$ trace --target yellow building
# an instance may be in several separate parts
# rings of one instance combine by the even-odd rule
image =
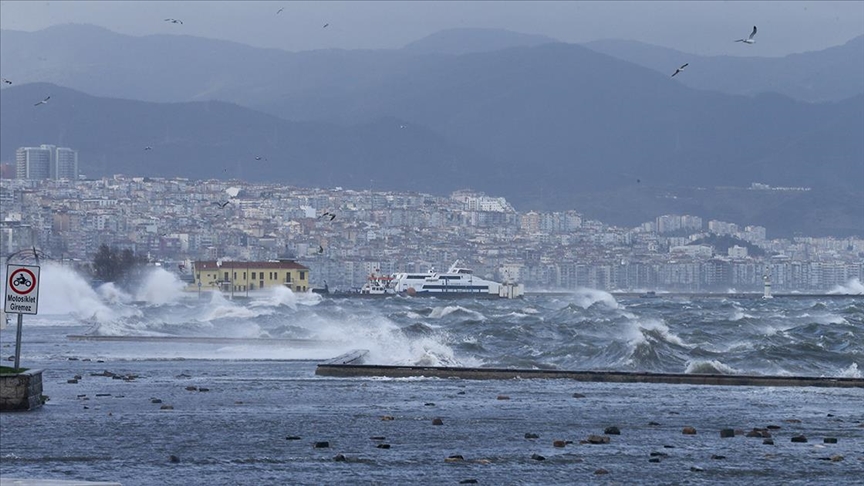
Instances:
[[[285,286],[296,292],[304,292],[308,290],[309,268],[290,259],[279,259],[281,260],[252,262],[236,261],[197,261],[193,263],[194,290],[220,290],[224,292],[241,292],[252,291],[277,286]]]

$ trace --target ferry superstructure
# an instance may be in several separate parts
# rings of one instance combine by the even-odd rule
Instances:
[[[524,293],[524,286],[511,282],[501,283],[484,279],[474,275],[471,269],[460,266],[457,260],[446,272],[438,272],[431,270],[427,273],[397,273],[393,275],[389,287],[398,294],[405,294],[411,296],[437,296],[448,297],[467,296],[512,298],[521,297]]]

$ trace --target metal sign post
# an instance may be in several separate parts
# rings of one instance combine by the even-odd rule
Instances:
[[[5,299],[4,312],[18,314],[17,325],[15,359],[15,369],[20,368],[20,352],[22,336],[23,314],[37,315],[38,311],[38,302],[40,275],[40,266],[7,264],[6,288],[4,293]]]

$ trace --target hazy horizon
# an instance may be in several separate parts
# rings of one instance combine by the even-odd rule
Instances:
[[[5,30],[36,31],[52,26],[71,23],[96,25],[126,35],[177,34],[232,41],[254,46],[296,51],[334,48],[345,49],[382,49],[397,48],[442,30],[457,28],[503,29],[521,33],[544,35],[569,44],[608,39],[634,40],[700,55],[761,56],[774,57],[819,50],[843,44],[864,33],[864,2],[566,2],[435,1],[425,2],[388,1],[324,2],[265,1],[245,2],[160,2],[142,1],[112,2],[90,1],[32,2],[0,1],[0,28]],[[733,41],[748,35],[753,25],[760,26],[755,45],[744,45]],[[166,17],[182,20],[183,25],[166,22]]]

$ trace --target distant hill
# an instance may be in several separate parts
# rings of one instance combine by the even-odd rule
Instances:
[[[299,100],[308,95],[336,99],[392,79],[413,66],[437,57],[496,51],[514,47],[533,47],[556,42],[552,38],[497,29],[448,29],[392,50],[322,50],[299,52],[257,48],[233,42],[179,35],[128,36],[90,25],[66,24],[31,32],[0,30],[0,73],[17,83],[50,82],[94,95],[162,102],[221,100],[256,108],[285,99]],[[586,43],[590,49],[648,68],[668,76],[683,62],[690,62],[689,68],[674,80],[692,88],[744,95],[775,92],[804,101],[838,101],[864,92],[864,35],[842,45],[819,51],[774,58],[715,56],[698,56],[638,42],[614,40]],[[307,117],[315,109],[307,109],[301,116]]]
[[[674,77],[578,45],[546,43],[459,54],[413,52],[410,48],[388,51],[319,51],[294,53],[182,36],[129,37],[89,26],[61,26],[34,33],[0,31],[0,66],[15,84],[0,91],[2,114],[0,159],[10,161],[17,146],[56,142],[81,149],[83,170],[93,175],[119,172],[186,177],[238,177],[323,186],[366,188],[373,179],[376,187],[442,193],[465,186],[504,196],[519,208],[556,209],[573,208],[613,224],[636,224],[665,213],[682,211],[745,224],[775,225],[788,235],[799,231],[863,235],[864,161],[864,94],[825,103],[807,103],[771,92],[746,97],[690,88]],[[749,187],[752,182],[813,188],[807,194],[740,194],[714,188]],[[58,84],[82,91],[26,81],[39,78],[64,80]],[[271,154],[269,166],[249,162],[259,152]],[[51,104],[34,108],[32,103],[52,93]],[[172,101],[160,103],[111,98]],[[83,93],[108,93],[111,99]],[[694,63],[681,77],[696,71]]]
[[[347,127],[324,123],[288,121],[225,102],[157,103],[93,97],[70,89],[44,83],[35,83],[0,90],[0,159],[13,162],[17,147],[49,143],[78,149],[80,170],[91,178],[119,173],[147,176],[206,178],[238,178],[254,181],[271,181],[304,186],[368,188],[372,183],[376,189],[424,190],[438,186],[442,192],[458,188],[456,181],[463,173],[475,178],[470,165],[484,158],[468,149],[459,147],[426,128],[397,119],[383,117],[370,122]],[[36,107],[32,103],[51,95],[49,104]]]
[[[534,46],[549,43],[561,42],[545,35],[524,34],[501,29],[463,28],[455,28],[443,30],[408,44],[402,49],[417,54],[464,54],[468,53],[493,51],[513,47]]]
[[[589,42],[583,45],[591,49],[671,76],[677,67],[685,63],[689,63],[688,69],[674,78],[692,88],[745,95],[773,92],[801,100],[815,102],[840,100],[864,93],[864,36],[858,36],[845,44],[818,51],[794,54],[779,58],[723,56],[700,56],[636,41],[618,40],[608,40]]]
[[[523,198],[535,193],[545,198],[556,192],[571,193],[619,187],[639,179],[649,184],[697,187],[730,186],[748,187],[752,181],[779,186],[808,186],[856,189],[864,166],[864,116],[864,96],[834,103],[808,104],[778,95],[732,96],[689,89],[660,74],[572,44],[550,44],[490,52],[428,58],[425,63],[407,64],[385,83],[334,99],[310,95],[300,100],[287,98],[260,109],[284,116],[302,113],[312,104],[320,118],[349,124],[388,115],[427,126],[463,146],[471,147],[496,162],[485,173],[510,173],[509,183],[499,190]]]

